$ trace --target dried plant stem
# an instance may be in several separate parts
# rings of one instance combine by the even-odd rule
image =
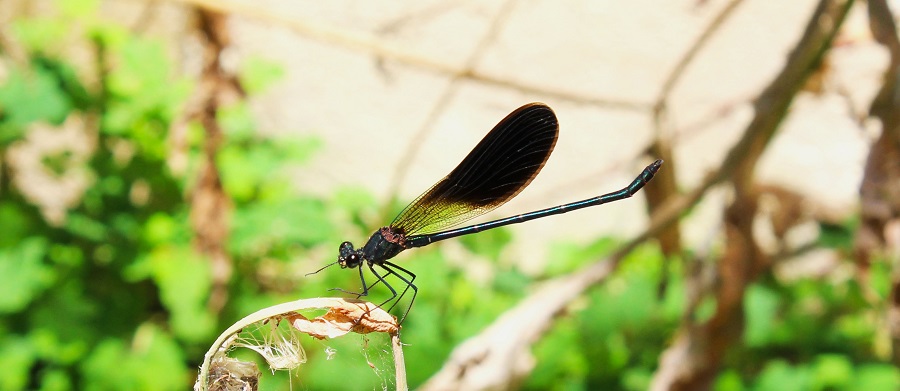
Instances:
[[[194,386],[195,391],[208,391],[208,381],[210,374],[210,366],[214,361],[227,359],[227,354],[237,339],[238,334],[244,329],[254,324],[270,321],[290,320],[294,328],[315,338],[336,338],[351,332],[363,334],[374,332],[386,332],[390,334],[395,358],[396,378],[398,390],[407,390],[407,384],[398,326],[395,318],[374,304],[358,300],[338,298],[311,298],[284,303],[259,310],[236,322],[222,333],[211,346],[205,355],[198,378]],[[301,311],[328,309],[328,313],[314,319],[308,319],[300,314]]]
[[[824,56],[831,47],[835,37],[852,4],[853,0],[822,0],[809,21],[802,37],[790,54],[784,67],[754,102],[754,116],[740,140],[733,146],[717,175],[710,178],[710,182],[729,181],[734,188],[734,200],[725,211],[724,228],[726,244],[722,257],[716,263],[718,281],[712,293],[716,300],[716,311],[708,321],[698,325],[691,317],[685,317],[673,343],[660,357],[660,365],[651,384],[651,390],[691,390],[711,388],[724,356],[742,334],[745,289],[762,273],[772,267],[771,259],[759,249],[752,232],[752,224],[758,207],[754,174],[757,163],[786,115],[793,100],[811,74],[816,71]]]
[[[399,332],[390,333],[395,366],[396,390],[399,391],[404,391],[408,390],[408,387],[405,368],[405,362],[403,354],[402,345],[399,334]]]

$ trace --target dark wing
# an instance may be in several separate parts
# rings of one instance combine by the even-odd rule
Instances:
[[[498,123],[454,170],[411,203],[396,217],[390,226],[403,230],[407,235],[435,233],[444,228],[453,226],[488,212],[512,199],[529,184],[545,164],[555,145],[558,135],[558,121],[551,108],[541,103],[530,103],[515,110]]]

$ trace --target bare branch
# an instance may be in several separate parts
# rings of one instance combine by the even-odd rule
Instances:
[[[900,93],[900,44],[897,34],[897,27],[887,1],[881,0],[869,0],[868,5],[870,27],[876,40],[887,49],[890,55],[890,63],[886,70],[882,86],[870,106],[870,116],[878,119],[882,126],[882,131],[870,150],[866,161],[864,175],[860,188],[861,224],[856,236],[854,246],[862,282],[869,280],[868,270],[873,253],[897,254],[898,243],[889,239],[889,232],[900,223],[900,156],[900,102],[897,98]],[[900,274],[897,269],[897,256],[893,255],[892,291],[888,300],[887,316],[892,345],[892,359],[895,364],[900,364]],[[871,285],[863,283],[866,287]]]
[[[830,48],[838,31],[852,4],[852,0],[822,0],[812,16],[802,37],[789,56],[783,69],[754,102],[755,114],[740,141],[731,149],[714,181],[729,180],[735,189],[734,201],[725,211],[726,246],[722,259],[718,261],[718,283],[715,289],[716,311],[712,318],[704,324],[696,324],[687,316],[674,343],[661,357],[660,366],[652,383],[653,390],[694,390],[710,388],[725,354],[743,333],[743,300],[746,287],[771,266],[771,262],[754,241],[753,222],[757,209],[757,196],[754,185],[754,171],[758,161],[786,114],[791,103],[806,81],[816,70],[825,54]]]

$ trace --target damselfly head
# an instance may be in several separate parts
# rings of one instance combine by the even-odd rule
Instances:
[[[359,251],[354,250],[352,243],[345,241],[340,246],[339,250],[339,254],[337,262],[341,268],[354,268],[358,266],[362,261]]]

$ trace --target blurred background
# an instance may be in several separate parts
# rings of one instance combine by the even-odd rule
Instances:
[[[2,390],[172,390],[190,388],[205,352],[220,332],[249,313],[279,303],[361,289],[358,273],[333,267],[305,276],[334,261],[341,241],[359,244],[455,166],[501,118],[524,103],[543,102],[555,109],[561,128],[556,150],[539,176],[514,200],[473,223],[534,210],[621,189],[655,158],[667,161],[653,182],[633,199],[469,236],[404,253],[392,260],[416,274],[419,294],[402,328],[408,385],[414,389],[639,390],[900,390],[900,251],[900,94],[897,2],[717,0],[607,2],[531,0],[417,1],[0,0],[0,366]],[[322,341],[299,335],[307,361],[295,369],[273,373],[248,348],[231,353],[260,365],[259,389],[393,389],[399,385],[386,336],[354,335]],[[371,293],[375,304],[390,296],[382,286]],[[392,312],[401,316],[408,298]]]

